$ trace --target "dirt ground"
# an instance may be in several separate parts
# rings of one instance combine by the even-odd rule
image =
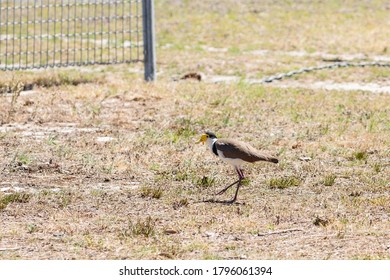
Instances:
[[[298,0],[291,13],[287,2],[270,1],[264,6],[243,5],[236,9],[234,1],[228,1],[217,9],[211,0],[191,14],[186,13],[192,6],[184,1],[156,1],[156,16],[159,20],[158,35],[158,81],[146,84],[142,79],[142,65],[125,65],[3,73],[0,80],[0,259],[390,259],[390,71],[388,67],[346,68],[306,73],[269,84],[260,84],[253,80],[313,65],[321,65],[337,58],[343,61],[390,61],[388,28],[377,29],[376,20],[384,26],[389,25],[380,9],[382,2],[354,1],[355,5],[333,3],[322,10],[331,23],[317,31],[308,27],[287,37],[268,36],[268,42],[239,31],[250,22],[264,35],[275,34],[271,24],[264,25],[271,13],[278,24],[276,31],[285,30],[279,26],[300,28],[298,18],[307,23],[324,20],[315,13],[323,7],[311,6],[306,11]],[[236,204],[202,202],[211,198],[224,200],[234,196],[234,188],[220,197],[213,195],[236,178],[235,170],[218,159],[203,146],[195,143],[206,128],[219,136],[239,139],[279,158],[279,164],[261,163],[244,166],[248,179],[240,191]],[[208,26],[204,21],[220,15],[218,27],[206,29],[196,35],[188,35],[185,30],[198,31],[199,25]],[[363,19],[367,22],[360,32],[345,27]],[[198,73],[202,79],[180,79],[189,73]],[[173,9],[180,11],[184,18],[172,17]],[[337,45],[337,37],[343,35],[346,39]],[[312,38],[331,38],[320,42]],[[364,42],[358,34],[368,35]],[[168,27],[177,33],[165,32]]]

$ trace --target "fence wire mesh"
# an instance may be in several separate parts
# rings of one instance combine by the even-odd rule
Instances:
[[[10,0],[6,1],[0,0],[0,70],[16,70],[53,67],[76,66],[96,64],[111,64],[143,61],[142,0]]]

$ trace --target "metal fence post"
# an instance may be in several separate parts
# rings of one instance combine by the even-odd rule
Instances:
[[[155,45],[155,39],[154,16],[154,0],[143,0],[143,29],[144,51],[144,65],[145,81],[154,81],[156,78],[156,68]]]

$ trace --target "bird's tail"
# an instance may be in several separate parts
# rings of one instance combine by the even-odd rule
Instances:
[[[274,163],[278,163],[279,161],[277,158],[273,157],[269,157],[267,161]]]
[[[257,155],[258,159],[258,160],[263,161],[271,162],[273,163],[277,163],[280,161],[276,158],[268,155],[260,154],[259,154]]]

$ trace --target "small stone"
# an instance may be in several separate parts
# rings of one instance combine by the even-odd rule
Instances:
[[[57,238],[61,238],[64,237],[65,233],[63,232],[56,232],[58,233],[53,233],[53,236]]]
[[[306,162],[313,160],[312,159],[311,157],[302,156],[304,157],[299,157],[299,160],[303,161],[307,161]]]
[[[166,229],[168,230],[164,230],[164,234],[170,235],[173,234],[177,234],[178,232],[178,231],[171,229]]]
[[[205,232],[205,235],[208,237],[213,238],[217,237],[218,234],[214,232]]]

